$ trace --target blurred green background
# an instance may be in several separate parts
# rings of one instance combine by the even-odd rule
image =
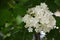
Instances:
[[[41,4],[39,3],[45,2],[48,6],[50,11],[54,12],[53,13],[58,10],[60,10],[60,0],[0,0],[0,40],[32,40],[33,36],[33,32],[31,33],[28,32],[26,28],[24,28],[25,23],[23,23],[21,17],[22,17],[27,13],[25,12],[29,9],[27,8],[36,7],[34,6]],[[52,40],[54,38],[56,40],[60,40],[60,27],[59,29],[55,29],[51,30],[48,34],[47,32],[46,38],[47,36],[47,40]],[[54,16],[57,22],[58,23],[56,23],[59,28],[60,26],[60,18],[58,17],[56,17]]]

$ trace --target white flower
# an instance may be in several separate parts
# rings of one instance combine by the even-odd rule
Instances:
[[[45,37],[46,33],[45,35],[45,32],[41,31],[40,33],[40,37],[41,39]]]
[[[59,29],[59,27],[54,26],[54,28]]]
[[[56,29],[59,29],[59,27],[56,27]]]
[[[44,9],[48,9],[47,5],[45,3],[41,3],[41,8]]]
[[[60,11],[57,11],[53,14],[56,16],[60,17]]]
[[[38,27],[37,29],[35,29],[36,32],[40,32],[39,31]]]
[[[33,30],[30,26],[28,29],[29,32],[33,32]]]
[[[26,22],[31,19],[31,16],[27,14],[21,19],[25,22]],[[27,19],[28,19],[28,20],[27,21]]]
[[[33,32],[33,27],[37,33],[42,31],[47,32],[48,32],[52,29],[53,29],[56,24],[56,20],[55,19],[52,15],[54,14],[49,10],[48,9],[47,5],[44,3],[40,3],[42,4],[35,7],[28,9],[27,13],[29,13],[25,15],[22,20],[26,23],[25,28],[29,28],[28,29],[29,32]],[[34,16],[34,17],[33,18],[33,16]]]

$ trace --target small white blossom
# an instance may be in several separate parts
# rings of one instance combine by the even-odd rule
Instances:
[[[59,27],[56,27],[56,29],[59,29]]]
[[[54,28],[59,29],[59,27],[54,26]]]
[[[60,11],[57,11],[53,14],[56,16],[60,17]]]
[[[28,29],[29,32],[33,32],[33,30],[30,26]]]
[[[41,31],[40,33],[40,37],[41,39],[45,37],[46,33],[45,35],[45,32]]]

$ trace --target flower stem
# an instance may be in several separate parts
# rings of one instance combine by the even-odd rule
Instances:
[[[35,40],[40,40],[40,33],[35,33],[35,34],[34,37],[35,35]]]

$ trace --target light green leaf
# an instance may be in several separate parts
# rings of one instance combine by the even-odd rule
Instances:
[[[18,15],[16,18],[16,22],[18,26],[21,22],[22,24],[22,20],[21,16]]]

